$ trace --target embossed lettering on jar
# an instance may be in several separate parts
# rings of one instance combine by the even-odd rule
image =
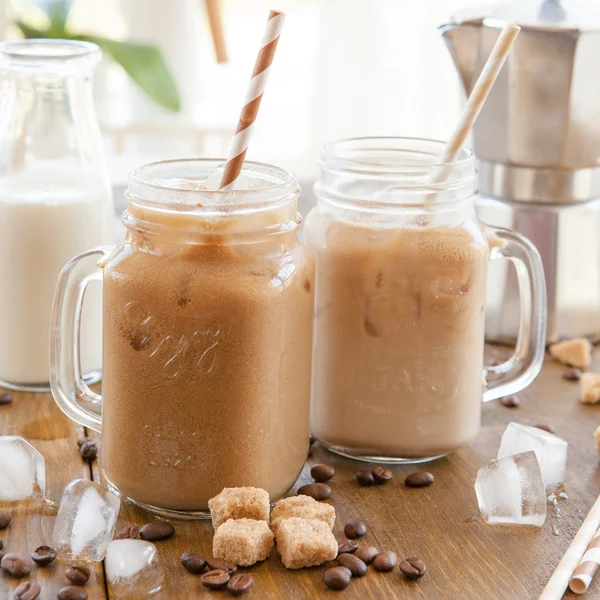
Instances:
[[[125,242],[104,267],[104,346],[103,467],[109,480],[126,495],[143,504],[188,511],[206,510],[208,500],[227,486],[254,486],[266,489],[274,500],[284,494],[295,482],[307,453],[314,265],[310,251],[296,238],[301,219],[297,213],[299,187],[291,174],[277,168],[247,162],[243,174],[252,187],[251,191],[213,192],[201,190],[202,181],[219,162],[192,160],[151,164],[134,171],[128,191],[129,208],[123,220],[129,231]]]

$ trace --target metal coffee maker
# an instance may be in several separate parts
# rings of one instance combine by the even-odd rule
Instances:
[[[600,3],[593,4],[579,0],[514,0],[491,7],[460,13],[440,29],[448,46],[466,92],[470,93],[505,20],[519,24],[523,28],[473,130],[473,146],[478,159],[480,199],[477,209],[480,219],[491,225],[509,228],[525,235],[537,246],[543,259],[548,291],[548,344],[562,337],[587,337],[594,341],[600,340]],[[490,264],[486,329],[487,341],[510,343],[516,339],[519,307],[517,277],[514,268],[502,261]]]

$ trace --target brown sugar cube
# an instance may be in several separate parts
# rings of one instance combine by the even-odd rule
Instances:
[[[580,380],[581,397],[580,398],[581,402],[593,404],[600,402],[600,374],[590,373],[583,373]]]
[[[282,499],[273,509],[271,513],[271,528],[276,537],[278,524],[283,520],[293,517],[299,517],[305,519],[316,519],[326,522],[331,530],[335,521],[335,511],[334,507],[326,503],[317,501],[311,497],[303,495],[299,495]]]
[[[213,527],[216,531],[220,525],[229,519],[240,519],[245,518],[249,519],[269,521],[270,502],[268,492],[259,488],[249,487],[242,487],[238,488],[224,488],[221,493],[209,500],[208,504],[211,515]]]
[[[281,520],[278,525],[277,547],[284,565],[287,569],[296,569],[318,565],[336,558],[338,551],[338,544],[328,524],[320,519],[305,519],[297,517]]]
[[[218,527],[213,539],[213,557],[229,561],[239,566],[249,566],[266,559],[269,555],[274,545],[274,537],[266,521],[242,518],[237,520],[230,519]]]
[[[550,355],[559,361],[564,364],[582,369],[588,367],[591,363],[591,345],[588,339],[581,338],[568,340],[551,345],[549,349]]]

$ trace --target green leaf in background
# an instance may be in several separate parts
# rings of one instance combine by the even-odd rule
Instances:
[[[48,31],[43,31],[27,25],[20,21],[14,21],[14,25],[19,28],[25,39],[46,38],[48,37]]]
[[[148,45],[117,41],[95,36],[78,35],[76,39],[93,42],[99,46],[124,68],[132,80],[136,82],[144,92],[158,104],[177,113],[181,108],[179,93],[165,62],[161,52],[158,48]]]

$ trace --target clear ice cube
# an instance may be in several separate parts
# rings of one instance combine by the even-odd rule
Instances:
[[[156,548],[151,542],[139,540],[125,539],[111,541],[107,548],[105,563],[106,575],[112,594],[119,598],[125,598],[129,596],[144,597],[157,593],[161,589],[164,579],[164,572],[160,563]]]
[[[481,513],[485,522],[492,525],[530,525],[541,527],[545,521],[547,508],[545,490],[538,461],[534,452],[530,451],[520,454],[506,457],[493,461],[479,469],[475,484],[475,489]]]
[[[523,425],[513,422],[508,425],[503,435],[497,457],[501,458],[529,451],[534,451],[538,460],[547,494],[555,493],[564,480],[566,467],[568,443],[550,433],[537,428]]]
[[[12,502],[22,500],[43,500],[45,496],[46,485],[45,480],[45,462],[43,457],[34,447],[21,437],[13,436],[0,436],[0,502]]]
[[[108,545],[112,538],[120,507],[120,500],[115,494],[93,482],[86,480],[74,480],[66,487],[61,500],[55,523],[53,540],[59,556],[64,559],[97,562],[103,560]]]

